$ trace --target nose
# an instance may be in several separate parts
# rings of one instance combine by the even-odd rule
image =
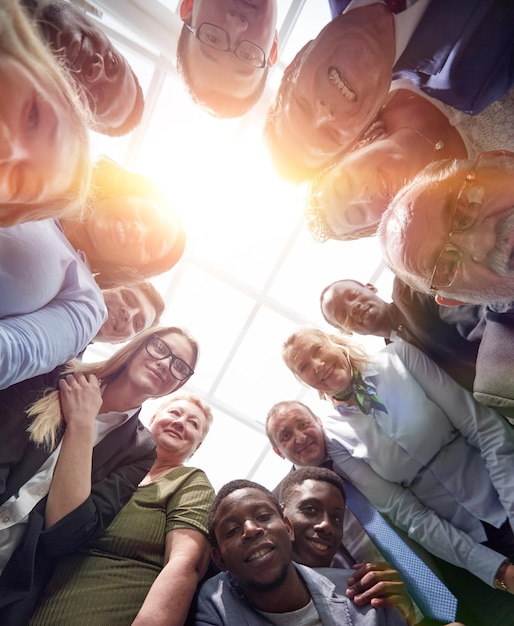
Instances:
[[[131,308],[127,306],[126,306],[121,309],[121,318],[126,324],[130,323],[133,319],[136,313],[136,310]]]
[[[241,35],[245,33],[248,27],[248,22],[246,18],[238,13],[234,11],[228,11],[225,18],[227,30],[229,34],[230,40],[230,44],[235,45],[238,41]]]
[[[331,108],[322,100],[318,98],[316,101],[314,123],[316,128],[324,125],[328,123],[332,123],[335,118]]]
[[[452,234],[451,241],[462,250],[467,252],[475,262],[480,263],[486,260],[487,256],[495,246],[497,237],[495,229],[495,222],[492,218],[481,221],[473,226],[474,227],[462,232]]]
[[[362,303],[358,301],[357,301],[353,303],[352,304],[350,308],[351,316],[352,317],[353,317],[361,311],[362,307]]]
[[[328,535],[333,535],[333,529],[327,513],[325,513],[318,519],[314,527],[317,532],[321,534]]]
[[[314,371],[318,374],[319,370],[323,368],[325,364],[324,365],[324,361],[320,358],[319,357],[313,359],[313,363],[312,363]]]
[[[173,425],[179,430],[183,431],[184,429],[184,422],[182,417],[176,417],[176,418],[172,420]]]
[[[85,70],[84,74],[86,78],[89,82],[93,83],[97,81],[106,77],[103,58],[100,54],[96,53],[91,57],[89,66]]]
[[[243,540],[249,540],[255,538],[263,533],[263,529],[257,524],[256,524],[254,520],[246,519],[243,525]]]

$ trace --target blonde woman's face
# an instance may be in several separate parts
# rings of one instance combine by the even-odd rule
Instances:
[[[4,55],[0,58],[0,225],[5,226],[30,219],[30,206],[36,204],[48,204],[48,218],[56,214],[55,203],[68,195],[68,191],[73,182],[74,173],[79,154],[78,147],[61,106],[52,101],[33,75],[19,62],[12,57]]]
[[[143,345],[129,363],[122,374],[128,377],[133,388],[143,395],[147,394],[148,398],[164,396],[178,389],[184,382],[174,377],[170,370],[171,356],[160,359],[153,358]],[[193,368],[193,362],[194,352],[190,342],[185,336],[175,332],[170,332],[158,335],[174,356],[180,358]]]
[[[331,396],[348,388],[351,381],[351,368],[346,354],[341,347],[333,345],[326,337],[311,335],[304,335],[297,340],[293,346],[289,348],[286,354],[286,361],[291,370],[305,383],[317,390]]]

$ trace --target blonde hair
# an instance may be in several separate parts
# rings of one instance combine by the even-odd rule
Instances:
[[[27,206],[25,210],[21,211],[19,205],[8,204],[0,206],[2,210],[1,227],[24,221],[67,216],[80,217],[85,207],[90,181],[89,137],[87,127],[88,115],[85,108],[67,76],[68,72],[55,58],[39,37],[19,4],[18,0],[0,0],[0,54],[10,56],[26,68],[37,84],[41,86],[52,104],[58,108],[60,124],[65,119],[69,125],[69,135],[77,146],[78,160],[75,170],[72,183],[59,199],[36,203]]]
[[[352,368],[358,371],[364,366],[372,362],[372,360],[363,347],[348,336],[341,333],[327,333],[319,329],[312,327],[304,327],[296,330],[287,338],[282,347],[282,357],[285,363],[298,380],[304,382],[295,370],[293,361],[290,357],[291,352],[296,348],[301,340],[307,341],[311,340],[312,343],[321,341],[326,342],[337,348],[341,349],[345,353]],[[326,393],[320,392],[320,398],[326,398]]]
[[[153,334],[161,335],[172,333],[180,334],[188,340],[193,350],[193,362],[189,365],[194,369],[198,356],[198,343],[186,331],[178,327],[172,326],[168,327],[151,327],[141,332],[126,345],[105,361],[90,363],[84,363],[78,360],[73,360],[67,363],[63,371],[62,376],[73,373],[93,374],[105,384],[117,377],[127,365],[144,346],[147,339]],[[63,417],[60,402],[60,393],[58,389],[48,390],[45,395],[29,407],[27,414],[32,421],[28,428],[31,440],[38,445],[42,445],[52,451],[55,447],[59,430],[63,422]],[[177,388],[183,385],[184,380]]]
[[[213,415],[210,406],[206,404],[201,397],[194,393],[178,392],[171,395],[157,408],[156,412],[165,407],[177,401],[184,400],[196,405],[203,413],[206,419],[206,430],[204,437],[206,436],[213,421]],[[150,426],[155,418],[155,413],[150,420]]]

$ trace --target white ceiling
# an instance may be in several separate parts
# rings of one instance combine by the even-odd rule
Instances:
[[[327,328],[319,311],[319,293],[324,286],[337,279],[350,277],[376,283],[384,299],[390,295],[391,277],[381,266],[377,243],[373,238],[354,242],[313,243],[304,225],[302,215],[305,190],[279,180],[274,172],[262,141],[262,126],[266,110],[284,68],[304,42],[313,37],[330,18],[327,0],[279,0],[280,57],[265,94],[253,112],[239,120],[215,120],[191,103],[175,71],[175,46],[181,23],[177,13],[178,0],[88,0],[99,9],[101,23],[121,51],[127,56],[145,91],[146,107],[142,125],[127,137],[115,139],[92,134],[93,155],[107,154],[128,168],[143,173],[164,187],[182,215],[189,236],[185,254],[173,270],[153,280],[167,302],[163,323],[185,325],[199,341],[201,351],[196,373],[186,387],[202,395],[214,409],[215,421],[208,438],[191,462],[206,471],[216,489],[232,478],[250,478],[273,488],[290,467],[271,451],[262,427],[267,411],[276,400],[303,399],[315,409],[321,406],[315,395],[297,382],[280,359],[281,343],[299,323]],[[87,350],[86,359],[105,358],[113,347],[98,343]],[[383,345],[380,339],[367,338],[366,344],[374,351]],[[150,403],[143,415],[147,419],[153,407]]]

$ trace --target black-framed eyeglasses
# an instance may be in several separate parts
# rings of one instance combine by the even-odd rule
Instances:
[[[167,344],[156,334],[152,334],[145,342],[145,347],[148,354],[153,358],[157,360],[162,360],[170,358],[169,369],[173,377],[180,381],[186,380],[194,374],[194,370],[182,359],[174,354]]]
[[[184,22],[186,28],[202,43],[209,47],[213,48],[220,51],[231,52],[240,60],[244,63],[258,69],[266,68],[267,62],[265,52],[257,45],[247,40],[241,41],[235,49],[231,49],[228,33],[222,28],[211,23],[205,22],[194,28],[186,22]]]
[[[465,181],[458,194],[452,212],[450,223],[450,230],[447,240],[436,261],[430,282],[430,291],[434,292],[452,286],[462,262],[463,252],[460,248],[450,242],[453,235],[471,229],[475,223],[482,205],[484,190],[483,186],[476,184],[476,172],[473,170],[466,175]]]

